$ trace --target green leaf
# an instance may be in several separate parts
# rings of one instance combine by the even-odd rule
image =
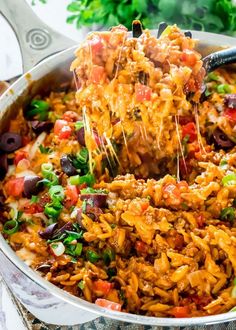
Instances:
[[[75,1],[71,3],[67,6],[67,10],[71,12],[76,12],[80,11],[81,5],[81,3],[77,1]]]
[[[48,147],[45,147],[41,144],[39,147],[40,152],[43,154],[49,154],[53,151]]]
[[[77,19],[78,15],[72,15],[68,17],[67,16],[66,22],[69,24],[73,24],[76,19]]]
[[[139,13],[147,13],[148,7],[148,1],[140,0],[132,0],[132,6],[133,10],[135,10]]]
[[[175,13],[177,4],[177,1],[175,0],[160,0],[159,3],[159,9],[162,13],[167,19],[172,17]]]

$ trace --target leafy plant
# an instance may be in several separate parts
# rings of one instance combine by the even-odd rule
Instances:
[[[77,0],[72,0],[67,9],[71,14],[67,19],[67,23],[74,24],[78,28],[85,26],[91,27],[94,24],[107,28],[121,23],[130,29],[132,20],[136,19],[140,19],[145,27],[150,28],[156,28],[160,22],[164,21],[170,24],[177,23],[181,28],[210,31],[217,33],[223,32],[232,35],[236,34],[236,7],[232,0],[194,0],[196,1],[186,0],[181,1],[175,0],[151,0],[147,1],[141,0]],[[48,0],[37,0],[45,3]]]

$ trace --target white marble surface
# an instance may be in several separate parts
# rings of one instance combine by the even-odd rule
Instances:
[[[0,281],[0,330],[25,330],[27,329],[23,323],[22,319],[16,307],[11,295],[9,291],[3,282],[1,278]]]

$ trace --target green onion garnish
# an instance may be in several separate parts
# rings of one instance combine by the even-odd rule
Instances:
[[[223,186],[227,186],[236,185],[236,174],[232,173],[229,174],[223,177],[222,182]]]
[[[39,120],[43,121],[47,119],[48,115],[48,113],[49,107],[50,107],[48,102],[41,100],[32,100],[30,104],[30,109],[26,114],[27,117],[33,117],[37,115]]]
[[[75,129],[76,131],[82,129],[80,128],[84,127],[84,123],[81,121],[77,121],[75,124]]]
[[[223,209],[222,210],[220,214],[220,219],[223,220],[234,221],[235,217],[235,209],[232,207],[227,207]]]
[[[87,250],[86,252],[86,256],[87,260],[93,263],[97,262],[100,258],[100,257],[95,251],[91,250]]]
[[[3,231],[4,233],[9,235],[13,234],[17,232],[19,228],[19,224],[17,220],[16,219],[14,220],[10,220],[5,223],[3,227]]]
[[[111,261],[115,260],[115,252],[114,250],[110,248],[106,248],[103,252],[103,256],[102,254],[103,260],[105,265],[107,266],[109,265]]]
[[[85,282],[82,280],[78,283],[78,287],[82,290],[83,290],[85,286]]]
[[[57,185],[50,187],[49,192],[49,194],[52,200],[62,201],[64,199],[65,195],[63,187],[60,185]]]
[[[207,76],[207,81],[218,81],[219,80],[219,76],[215,73],[214,72],[210,72]]]
[[[69,178],[69,183],[72,185],[79,185],[85,183],[89,186],[93,185],[95,182],[95,178],[93,174],[89,173],[85,174],[87,175],[82,176],[78,175],[72,176]]]
[[[221,94],[231,93],[231,89],[229,85],[227,84],[221,84],[217,86],[217,92]]]
[[[49,154],[53,151],[48,147],[45,147],[41,144],[39,147],[40,152],[43,154]]]

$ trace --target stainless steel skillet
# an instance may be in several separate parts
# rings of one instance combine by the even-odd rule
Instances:
[[[60,325],[66,325],[81,324],[93,320],[102,315],[113,319],[133,323],[138,323],[143,325],[164,326],[178,326],[212,324],[221,323],[236,320],[236,312],[198,318],[181,319],[159,318],[143,316],[125,313],[114,312],[95,305],[68,294],[42,278],[22,261],[16,255],[0,234],[0,272],[8,285],[14,294],[28,310],[41,320],[48,323]],[[0,99],[0,132],[7,130],[9,119],[14,116],[20,106],[25,105],[36,93],[46,92],[58,87],[63,82],[69,82],[72,77],[69,68],[70,64],[74,57],[73,53],[77,46],[75,46],[49,57],[41,62],[21,77],[4,93]],[[236,39],[220,35],[203,32],[198,32],[192,31],[193,38],[199,39],[199,51],[206,55],[206,54],[223,47],[236,46]],[[18,5],[24,0],[0,0],[0,9],[11,23],[14,28],[18,27],[16,20],[20,16],[25,17],[30,21],[30,12],[27,10],[26,17]],[[39,61],[39,57],[35,58],[35,50],[31,50],[31,46],[27,48],[27,59],[31,58],[31,66]],[[21,34],[18,40],[25,38],[26,27],[19,31]],[[39,53],[44,57],[48,56],[50,51],[46,55],[42,49]],[[68,47],[70,44],[67,39],[68,44],[63,47],[63,41],[61,44],[61,49]],[[36,21],[37,28],[41,28],[40,22]],[[6,5],[11,6],[10,15]],[[59,49],[53,48],[51,48],[52,53]],[[23,50],[25,46],[22,41],[21,46]],[[156,35],[156,30],[152,32]],[[29,64],[25,64],[26,69]],[[49,30],[45,26],[43,28]]]

